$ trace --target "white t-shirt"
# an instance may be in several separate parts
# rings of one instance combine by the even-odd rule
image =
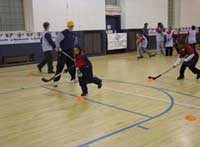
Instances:
[[[173,47],[173,31],[169,32],[167,32],[166,35],[166,41],[165,46],[168,47]]]
[[[162,29],[158,27],[156,30],[156,41],[159,42],[164,41],[164,37],[163,30]]]
[[[196,38],[197,32],[196,30],[190,30],[188,33],[188,43],[191,44],[196,44],[197,42]]]

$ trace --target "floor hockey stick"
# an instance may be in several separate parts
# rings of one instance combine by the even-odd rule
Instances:
[[[174,69],[174,67],[170,67],[169,69],[162,73],[157,76],[153,77],[154,76],[149,76],[148,79],[152,79],[155,80],[159,78],[165,74],[169,72]]]
[[[44,76],[41,80],[44,82],[49,82],[62,75],[63,72],[62,72],[58,74],[56,74],[52,77],[48,79],[49,78],[44,78]],[[61,51],[62,54],[69,58],[73,61],[75,60],[69,55],[65,52],[63,51]],[[66,71],[65,70],[65,72],[66,72]]]
[[[73,59],[70,55],[63,51],[61,51],[62,54],[69,58],[73,61],[75,61],[74,58]]]

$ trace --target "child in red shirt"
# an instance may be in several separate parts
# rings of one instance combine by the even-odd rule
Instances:
[[[175,67],[180,64],[182,64],[180,70],[180,74],[178,78],[177,79],[177,80],[181,80],[184,79],[184,73],[187,67],[195,74],[197,74],[197,78],[195,79],[199,79],[200,77],[200,70],[195,67],[198,61],[199,57],[199,55],[193,47],[189,45],[185,45],[184,43],[180,43],[178,44],[179,50],[179,55],[175,63],[174,62],[174,67]]]
[[[100,90],[101,86],[102,88],[102,80],[98,78],[93,76],[92,64],[88,58],[80,48],[74,48],[75,58],[75,66],[78,70],[78,74],[79,84],[82,90],[82,92],[81,96],[86,96],[88,93],[88,89],[87,84],[92,83],[96,84]]]

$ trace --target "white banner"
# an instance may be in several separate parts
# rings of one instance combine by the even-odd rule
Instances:
[[[123,49],[127,49],[127,33],[115,33],[111,34],[107,34],[108,42],[108,50],[114,50]]]
[[[40,43],[40,40],[42,33],[38,32],[39,33],[35,32],[37,33],[3,33],[1,34],[0,32],[0,45],[4,45],[19,44],[37,43]],[[52,37],[54,41],[55,39],[55,38],[57,34],[58,33],[52,32]]]

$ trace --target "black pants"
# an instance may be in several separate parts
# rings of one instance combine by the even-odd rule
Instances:
[[[79,84],[81,87],[83,93],[88,93],[88,89],[87,84],[88,84],[92,83],[97,85],[101,84],[102,80],[96,77],[93,77],[93,75],[92,66],[87,66],[89,67],[80,68],[79,71],[78,75],[79,79],[78,77],[79,81]]]
[[[180,77],[184,77],[184,73],[187,67],[195,74],[199,74],[200,72],[200,70],[195,67],[198,61],[199,57],[198,53],[195,53],[195,56],[188,62],[184,62],[181,67],[180,70]]]
[[[175,44],[174,46],[176,50],[177,54],[179,54],[179,51],[178,44]]]
[[[173,47],[166,47],[166,51],[165,56],[172,56],[173,54]]]
[[[56,75],[60,74],[62,72],[65,65],[66,63],[67,65],[68,70],[70,67],[69,73],[71,77],[71,81],[72,80],[76,78],[76,70],[74,66],[72,69],[72,65],[73,67],[75,63],[68,57],[67,57],[61,53],[58,53],[57,63],[56,70]],[[59,81],[61,77],[62,76],[58,76],[58,77],[53,80],[55,81]],[[73,58],[71,54],[70,56]]]
[[[38,66],[39,68],[43,68],[47,63],[48,67],[48,72],[52,72],[53,70],[53,62],[52,51],[48,51],[44,52],[44,58],[40,64]]]

